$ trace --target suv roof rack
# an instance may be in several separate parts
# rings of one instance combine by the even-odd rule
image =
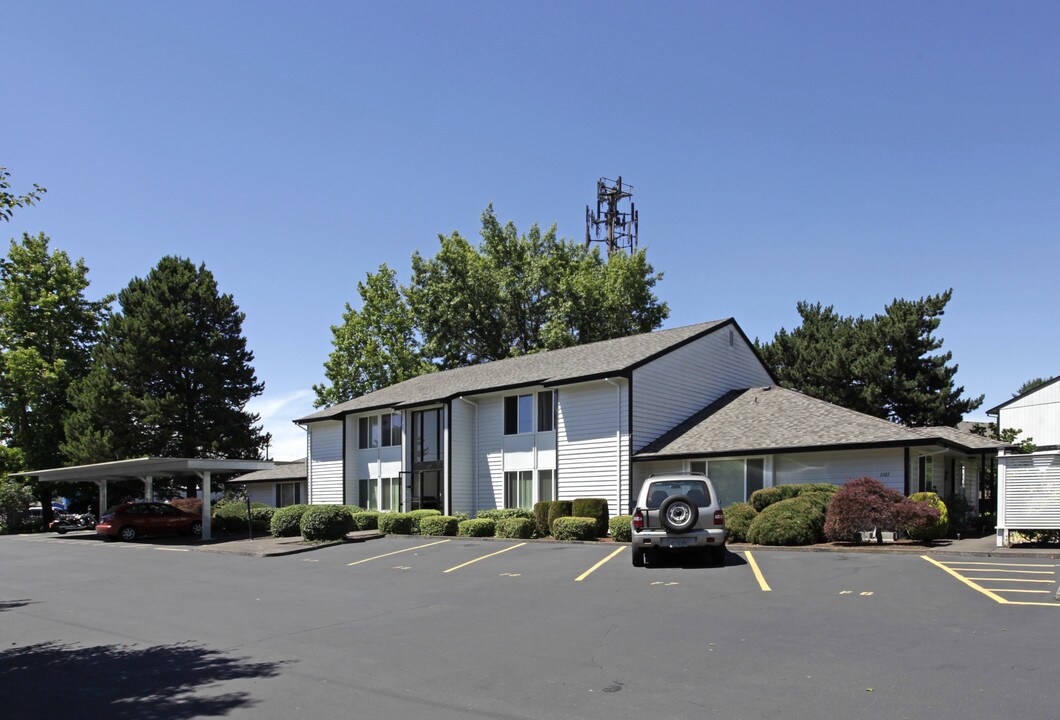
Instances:
[[[653,473],[649,475],[648,480],[657,476],[674,476],[707,477],[705,473],[697,471],[673,471],[667,472]]]

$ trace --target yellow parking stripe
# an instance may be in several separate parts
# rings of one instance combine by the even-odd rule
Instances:
[[[1052,580],[1025,579],[1011,578],[982,577],[969,577],[968,580],[985,581],[1000,581],[1018,583],[1036,583],[1053,584]]]
[[[745,556],[763,592],[771,592],[771,588],[766,581],[760,569],[750,551],[745,551]]]
[[[496,552],[485,555],[451,568],[444,571],[444,573],[449,573],[475,563],[517,548],[528,544],[524,542],[508,547]]]
[[[994,592],[1013,593],[1023,593],[1046,594],[1051,594],[1052,590],[1015,589],[995,588],[990,588],[988,589]]]
[[[1015,574],[1053,575],[1055,573],[1051,571],[1021,570],[1003,569],[991,569],[978,567],[976,568],[968,568],[968,572],[989,572]],[[961,570],[961,568],[956,568],[956,570]]]
[[[1054,568],[1054,565],[1046,564],[1012,563],[975,562],[969,561],[948,561],[941,564],[949,566],[962,565],[976,565],[996,567],[1024,567],[1047,568]]]
[[[580,582],[617,555],[625,549],[625,545],[617,549],[595,564],[575,579],[575,582]]]
[[[998,595],[994,592],[977,584],[974,580],[1004,581],[1004,579],[995,577],[987,578],[967,578],[943,564],[927,556],[921,556],[921,558],[937,566],[970,587],[994,600],[1000,604],[1026,606],[1060,607],[1060,603],[1024,602],[1009,600]],[[1049,583],[1053,581],[1012,579],[1008,582],[1027,582]]]
[[[440,544],[450,542],[450,539],[445,539],[423,545],[408,548],[372,557],[349,563],[347,565],[352,566],[378,559],[395,555]]]

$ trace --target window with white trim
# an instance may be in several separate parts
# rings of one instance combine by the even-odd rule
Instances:
[[[358,484],[358,503],[367,510],[386,511],[399,511],[401,507],[401,485],[400,478],[381,478],[377,479],[359,479]]]
[[[387,414],[367,416],[359,418],[358,431],[358,449],[364,449],[383,447],[397,446],[401,445],[402,417],[401,413],[387,413]]]
[[[301,500],[300,483],[296,482],[290,482],[288,483],[277,483],[275,487],[275,506],[277,508],[300,504]]]

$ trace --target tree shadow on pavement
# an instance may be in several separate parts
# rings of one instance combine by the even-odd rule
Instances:
[[[40,601],[36,601],[28,599],[20,599],[16,600],[0,600],[0,612],[6,611],[26,606],[26,605],[35,604]]]
[[[235,709],[257,704],[245,691],[216,694],[218,684],[226,681],[276,677],[281,664],[273,662],[250,662],[248,658],[230,657],[219,651],[188,643],[142,647],[123,645],[85,647],[49,642],[0,651],[0,715],[21,707],[25,717],[75,717],[81,720],[104,718],[111,720],[177,720],[224,715]]]

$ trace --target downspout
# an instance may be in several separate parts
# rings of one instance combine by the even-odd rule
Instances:
[[[621,426],[622,414],[621,409],[622,389],[620,385],[609,378],[605,378],[605,382],[610,384],[616,388],[616,441],[615,446],[616,454],[616,503],[615,507],[618,514],[622,514],[621,498],[622,478],[621,453]]]
[[[475,408],[475,415],[473,453],[472,457],[473,473],[474,497],[474,512],[476,515],[480,507],[479,500],[479,464],[478,459],[479,437],[479,408],[478,404],[461,396],[457,398]],[[450,499],[450,510],[451,508],[451,497]]]

